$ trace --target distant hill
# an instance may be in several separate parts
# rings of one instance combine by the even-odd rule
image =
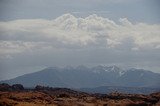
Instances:
[[[33,73],[27,74],[17,77],[13,79],[2,81],[0,83],[16,84],[17,83],[22,84],[26,87],[32,87],[39,84],[40,85],[55,87],[59,87],[78,88],[93,88],[101,86],[114,86],[133,87],[148,87],[159,88],[160,86],[160,74],[149,71],[143,70],[144,69],[139,69],[131,68],[133,69],[124,70],[116,66],[98,66],[90,68],[83,66],[79,66],[75,68],[71,67],[66,67],[62,68],[54,67],[47,68],[41,71]]]
[[[90,88],[80,88],[79,90],[84,92],[93,93],[110,94],[108,93],[115,92],[125,93],[134,94],[148,94],[156,92],[160,92],[160,88],[155,88],[141,87],[128,87],[114,86],[100,86],[102,87]]]

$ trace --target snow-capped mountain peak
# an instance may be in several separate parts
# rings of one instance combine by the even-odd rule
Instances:
[[[98,73],[104,72],[107,73],[116,73],[116,76],[118,74],[120,76],[124,75],[126,71],[127,70],[124,70],[114,65],[112,66],[98,65],[100,66],[97,66],[93,68],[93,72]]]

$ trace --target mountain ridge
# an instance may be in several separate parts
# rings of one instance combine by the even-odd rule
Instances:
[[[9,80],[1,81],[0,82],[1,84],[2,82],[11,84],[20,83],[27,87],[31,87],[36,85],[38,84],[47,86],[58,87],[80,88],[96,87],[103,86],[115,86],[134,87],[159,87],[160,78],[160,74],[149,71],[147,71],[143,69],[137,69],[133,68],[125,70],[120,68],[116,66],[104,66],[101,65],[97,66],[89,68],[85,66],[71,67],[65,67],[61,68],[57,67],[49,67],[37,72],[32,73],[23,75]]]

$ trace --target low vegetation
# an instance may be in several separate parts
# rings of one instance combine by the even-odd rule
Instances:
[[[160,106],[160,92],[149,94],[151,95],[133,94],[124,94],[116,92],[115,92],[108,94],[91,94],[83,92],[73,90],[66,88],[56,88],[40,86],[40,85],[37,86],[33,89],[24,89],[22,85],[18,84],[10,86],[11,85],[5,84],[0,84],[0,106]]]

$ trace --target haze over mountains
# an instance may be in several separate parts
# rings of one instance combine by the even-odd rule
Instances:
[[[9,80],[1,81],[1,83],[3,82],[11,84],[19,83],[24,85],[26,87],[33,87],[39,84],[40,85],[50,86],[55,87],[60,87],[79,88],[92,88],[102,86],[114,86],[133,87],[145,87],[158,88],[160,84],[160,75],[159,73],[155,73],[141,69],[136,69],[134,68],[125,70],[120,68],[116,66],[104,66],[98,65],[100,66],[97,66],[90,68],[83,66],[79,66],[75,68],[71,67],[57,68],[59,67],[50,67],[38,72],[27,74]]]

